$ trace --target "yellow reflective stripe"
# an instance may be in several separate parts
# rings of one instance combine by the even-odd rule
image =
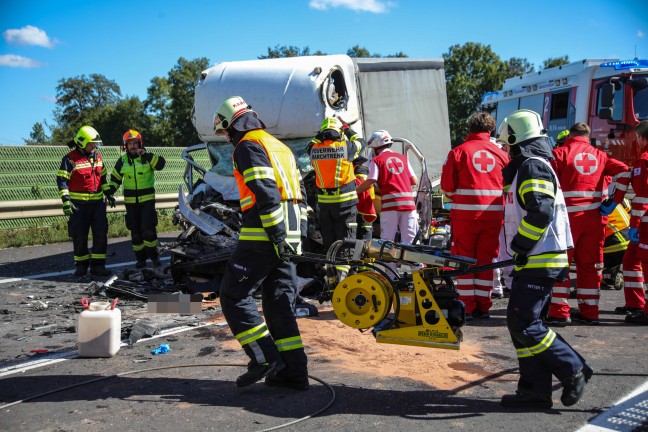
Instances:
[[[116,178],[118,180],[122,180],[123,177],[122,176],[118,171],[114,170],[113,170],[111,174],[111,176]]]
[[[247,169],[243,172],[244,182],[247,183],[253,180],[269,179],[277,181],[275,179],[274,171],[272,167],[255,167]]]
[[[103,198],[103,194],[101,191],[97,191],[99,192],[91,193],[70,192],[70,198],[73,200],[84,201],[95,200],[99,200]]]
[[[340,186],[340,176],[342,161],[341,159],[337,159],[336,164],[335,181],[334,186],[335,188],[339,188]]]
[[[81,256],[74,256],[74,260],[75,262],[82,261],[86,261],[90,259],[90,255],[88,254]]]
[[[535,268],[562,268],[568,266],[568,258],[566,252],[558,252],[556,253],[550,253],[535,255],[528,256],[528,261],[526,265],[522,266],[514,266],[515,270],[518,271],[524,268],[526,269]]]
[[[106,191],[110,189],[110,184],[106,183],[102,184],[101,187],[102,191]]]
[[[324,179],[323,179],[319,165],[319,161],[315,160],[311,160],[311,164],[312,163],[316,174],[322,187],[325,185]]]
[[[300,336],[296,336],[292,337],[278,340],[275,341],[278,351],[281,352],[298,349],[304,347],[302,340]]]
[[[256,228],[242,227],[239,237],[239,240],[268,241],[270,241],[267,234],[263,228]]]
[[[521,358],[530,357],[533,355],[527,348],[518,348],[520,349],[516,349],[517,354],[517,358]]]
[[[296,178],[297,177],[293,176],[293,182],[289,182],[289,179],[284,170],[284,167],[278,157],[275,153],[270,153],[274,163],[273,164],[274,170],[278,173],[284,188],[285,199],[301,199],[301,193],[299,187],[299,182],[295,183]],[[284,162],[294,161],[294,159],[285,160],[284,157]]]
[[[518,233],[523,236],[535,241],[539,240],[547,228],[539,228],[532,225],[527,222],[522,218],[521,224],[518,229]]]
[[[240,203],[242,210],[246,210],[245,209],[253,204],[253,200],[252,196],[250,196],[240,199]]]
[[[58,170],[57,175],[59,177],[65,178],[65,179],[69,180],[71,177],[71,173],[65,170]]]
[[[353,191],[336,195],[318,195],[318,202],[323,203],[338,203],[347,201],[357,199],[357,194],[355,190]]]
[[[119,189],[120,185],[116,183],[111,181],[111,182],[108,183],[108,185],[116,190]]]
[[[552,198],[555,197],[554,186],[552,182],[543,180],[534,179],[523,181],[518,189],[518,193],[522,199],[523,203],[525,202],[524,195],[530,192],[537,192],[545,194],[551,196]]]
[[[357,178],[362,179],[360,180],[365,180],[367,179],[367,175],[365,174],[355,174]]]
[[[149,247],[157,247],[158,245],[158,240],[156,239],[157,240],[149,241],[143,240],[143,242],[144,246]]]
[[[629,243],[627,240],[622,243],[617,244],[605,247],[603,248],[604,253],[609,253],[618,252],[626,250]]]
[[[134,244],[132,245],[132,249],[137,252],[138,251],[140,251],[144,249],[144,243],[136,245]]]
[[[154,168],[155,168],[159,160],[159,156],[158,155],[154,155],[151,160],[150,165]]]
[[[103,254],[92,253],[91,256],[91,258],[96,259],[106,259],[106,255],[105,253]]]
[[[278,224],[284,221],[284,213],[280,205],[276,210],[269,214],[260,214],[261,222],[264,228],[267,228]]]
[[[263,323],[250,329],[235,335],[236,338],[240,343],[243,346],[255,341],[270,334],[265,323]]]
[[[503,188],[503,192],[505,193],[509,193],[508,192],[511,186],[511,184],[507,184],[509,185],[505,185]]]
[[[60,189],[59,191],[59,195],[61,198],[65,196],[69,195],[69,190],[67,189]]]

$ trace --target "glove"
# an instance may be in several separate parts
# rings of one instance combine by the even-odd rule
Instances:
[[[517,253],[516,252],[513,258],[516,267],[524,267],[528,262],[528,257],[525,255]]]
[[[603,216],[607,216],[614,211],[615,207],[619,204],[610,198],[608,198],[601,203],[600,210],[600,214]]]
[[[275,250],[278,257],[283,260],[287,260],[290,255],[295,255],[296,253],[295,249],[285,240],[283,240],[279,243],[274,245]]]
[[[639,241],[639,232],[638,228],[630,228],[629,231],[629,239],[632,243],[637,244]]]
[[[66,201],[64,202],[63,203],[63,211],[65,216],[70,216],[79,209],[70,201]]]
[[[110,206],[112,208],[116,207],[116,200],[113,195],[109,194],[110,195],[104,195],[106,196],[106,200],[107,202]]]

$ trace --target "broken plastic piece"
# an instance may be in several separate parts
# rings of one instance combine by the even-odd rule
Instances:
[[[171,349],[168,344],[161,344],[158,348],[151,350],[151,354],[156,355],[161,354],[165,354],[172,350]]]

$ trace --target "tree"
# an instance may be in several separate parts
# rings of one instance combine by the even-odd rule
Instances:
[[[565,65],[570,63],[568,54],[564,56],[560,57],[551,57],[543,61],[543,69],[547,69],[559,66]]]
[[[309,47],[305,47],[301,49],[295,46],[281,46],[277,45],[273,48],[267,47],[267,55],[258,56],[258,59],[281,58],[290,57],[307,56],[311,55],[310,51]],[[318,51],[312,55],[326,55],[320,51]]]
[[[152,119],[145,112],[144,105],[137,96],[125,98],[114,104],[97,111],[92,119],[92,125],[99,133],[105,146],[121,146],[123,143],[123,134],[130,129],[134,129],[142,134],[144,145],[150,147],[156,147],[161,145],[152,137],[151,130]]]
[[[513,57],[505,62],[505,78],[509,78],[526,74],[531,73],[535,71],[534,65],[528,62],[526,58],[521,58]]]
[[[33,126],[30,135],[29,139],[22,139],[26,145],[44,145],[49,144],[50,138],[46,135],[44,127],[42,123],[36,122]]]
[[[170,108],[170,87],[167,78],[155,77],[151,80],[151,84],[147,90],[147,97],[144,103],[145,111],[151,115],[152,122],[151,127],[151,139],[159,146],[173,146],[173,129],[171,121]]]
[[[468,42],[462,46],[454,45],[449,48],[448,52],[443,54],[445,65],[446,82],[450,123],[451,142],[454,147],[462,142],[468,131],[466,120],[474,111],[478,109],[481,102],[481,98],[484,93],[501,88],[507,69],[506,63],[502,62],[499,56],[492,51],[490,45],[483,45],[479,43]]]

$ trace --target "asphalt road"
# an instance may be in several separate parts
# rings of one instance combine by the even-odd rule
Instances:
[[[303,392],[271,388],[260,384],[237,390],[233,383],[246,360],[239,349],[213,349],[216,343],[232,338],[228,329],[217,324],[201,327],[186,326],[187,322],[179,322],[182,332],[146,340],[122,349],[111,359],[75,359],[75,334],[55,334],[45,343],[30,329],[15,329],[19,313],[10,313],[21,305],[15,299],[31,294],[45,298],[48,290],[83,289],[89,281],[56,272],[72,269],[71,244],[64,244],[0,250],[0,310],[7,309],[0,331],[0,431],[133,431],[234,430],[240,432],[272,429],[320,412],[315,416],[288,426],[284,430],[353,431],[403,431],[407,430],[440,431],[648,431],[648,389],[642,387],[648,379],[647,327],[623,325],[623,317],[613,314],[614,307],[623,304],[622,291],[602,291],[601,326],[573,326],[556,330],[582,353],[596,372],[578,405],[566,408],[559,403],[560,387],[555,380],[554,409],[538,412],[523,412],[504,409],[499,404],[500,395],[515,389],[517,364],[505,328],[506,299],[496,300],[491,319],[469,323],[464,329],[464,337],[481,348],[481,356],[489,360],[490,370],[478,381],[462,380],[459,366],[456,388],[441,390],[415,380],[351,373],[323,359],[310,356],[310,374],[326,383],[311,380],[311,390]],[[110,240],[108,265],[133,261],[128,239]],[[149,350],[173,337],[173,355],[151,356]],[[76,312],[62,307],[57,310],[56,325],[75,318]],[[217,310],[204,312],[199,321],[223,322]],[[639,388],[638,392],[619,411],[612,410],[615,403]],[[429,349],[429,362],[443,358],[444,350]],[[36,354],[29,351],[33,346],[48,347],[50,354]],[[36,325],[48,312],[43,311],[31,318]],[[48,273],[56,274],[34,279],[26,276]],[[42,396],[18,404],[6,405],[38,395]],[[161,240],[168,241],[175,237],[172,233]],[[25,364],[35,366],[24,371]],[[369,358],[372,353],[358,353]]]

